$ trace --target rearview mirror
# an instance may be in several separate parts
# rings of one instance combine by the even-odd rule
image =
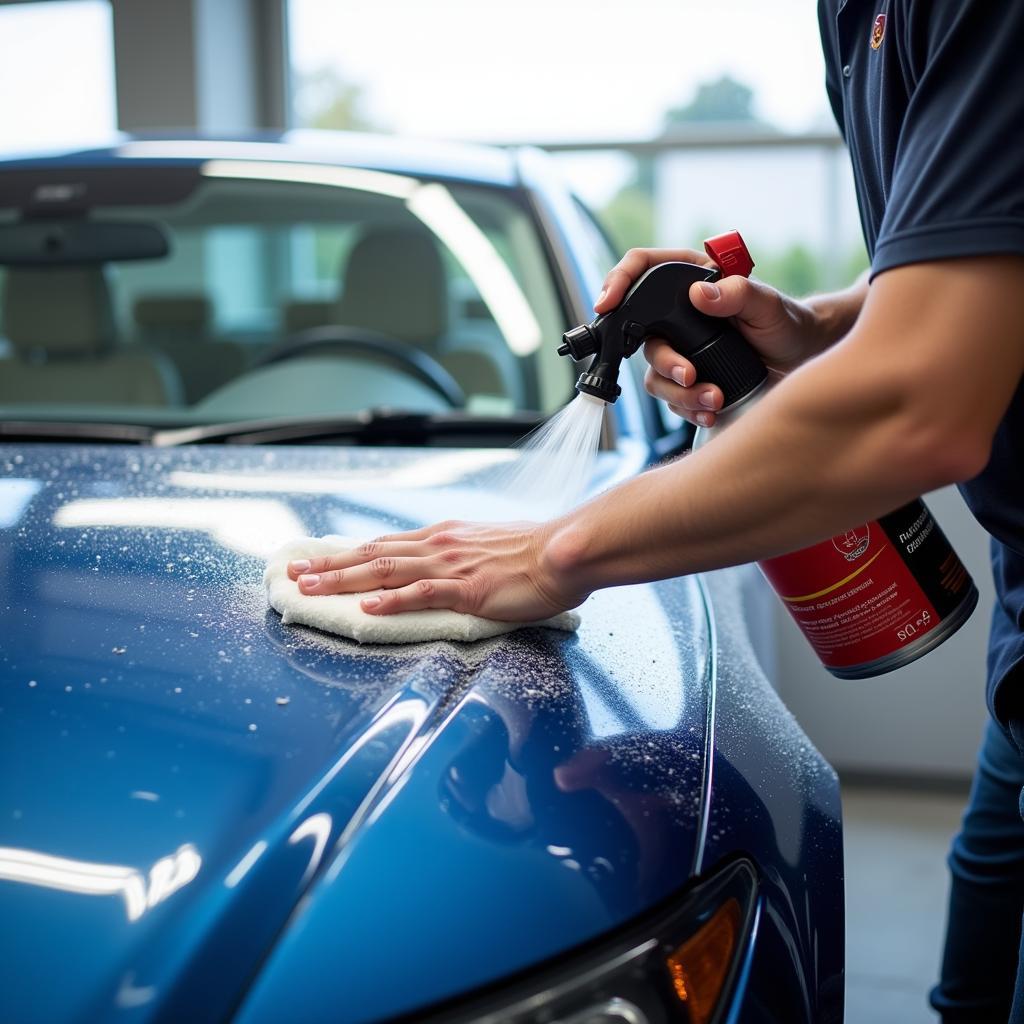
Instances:
[[[163,258],[171,251],[168,239],[160,225],[150,222],[136,222],[96,221],[80,219],[40,219],[0,225],[0,266],[55,266]]]

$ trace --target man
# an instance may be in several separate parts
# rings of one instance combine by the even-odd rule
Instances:
[[[1024,464],[1024,63],[1024,2],[983,0],[821,0],[819,11],[830,100],[851,153],[864,231],[872,259],[870,279],[845,292],[800,303],[742,277],[692,287],[691,301],[708,314],[733,317],[746,336],[787,378],[711,446],[639,477],[553,522],[483,525],[449,522],[381,539],[347,555],[292,567],[300,589],[311,594],[391,588],[362,604],[373,615],[437,606],[508,620],[535,620],[576,605],[595,589],[686,574],[766,558],[816,542],[892,510],[932,488],[958,482],[975,515],[991,533],[998,596],[989,652],[989,706],[993,714],[963,831],[954,844],[950,926],[941,982],[931,997],[946,1022],[1024,1022],[1024,978],[1014,987],[1024,895],[1024,828],[1016,804],[1024,777]],[[723,399],[718,389],[694,380],[694,367],[660,342],[646,345],[649,391],[695,422],[710,424]],[[632,250],[609,274],[595,309],[611,310],[640,272],[665,259],[697,260],[693,251]]]

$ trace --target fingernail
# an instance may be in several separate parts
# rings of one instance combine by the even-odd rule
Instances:
[[[302,559],[289,562],[289,566],[291,570],[297,573],[303,573],[308,572],[311,568],[311,561]]]
[[[705,413],[697,413],[696,418],[701,425],[706,426],[711,426],[713,418],[711,414]]]
[[[686,387],[686,372],[684,368],[680,367],[676,367],[671,372],[672,379],[679,384]]]
[[[715,394],[709,390],[701,393],[699,396],[699,400],[700,404],[710,409],[715,407]]]
[[[375,608],[381,604],[381,597],[370,597],[365,599],[361,603],[363,608],[368,610]]]
[[[320,582],[320,574],[307,574],[300,576],[298,581],[301,586],[309,588],[317,586]]]
[[[607,289],[603,289],[599,294],[594,306],[599,305],[603,302],[607,295]]]
[[[720,292],[717,286],[709,282],[700,282],[699,286],[705,298],[712,300],[717,300],[720,296]]]

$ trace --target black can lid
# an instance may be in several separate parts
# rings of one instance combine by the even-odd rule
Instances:
[[[762,385],[768,376],[768,371],[757,352],[731,325],[726,325],[724,330],[698,351],[690,353],[688,357],[695,367],[697,380],[717,385],[724,393],[723,409],[737,403]]]

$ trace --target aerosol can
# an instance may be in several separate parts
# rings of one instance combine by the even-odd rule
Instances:
[[[761,570],[791,614],[826,668],[839,678],[864,678],[882,674],[917,659],[947,639],[968,619],[979,598],[974,582],[923,502],[916,499],[896,511],[807,548],[758,563]],[[559,353],[578,360],[594,356],[590,369],[580,375],[577,390],[613,403],[621,392],[617,380],[621,360],[634,354],[648,336],[662,337],[695,366],[698,381],[719,385],[725,401],[713,428],[699,428],[693,449],[705,444],[763,397],[774,380],[757,353],[727,320],[701,314],[688,299],[691,284],[737,274],[748,276],[754,265],[738,231],[710,238],[704,245],[719,270],[682,262],[660,263],[638,279],[617,308],[564,334]]]

